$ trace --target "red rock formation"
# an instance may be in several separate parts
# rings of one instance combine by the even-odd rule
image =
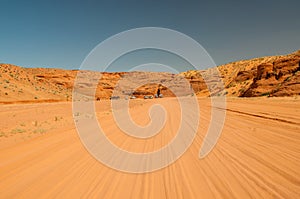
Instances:
[[[155,95],[160,84],[162,94],[166,97],[174,97],[174,92],[181,96],[191,95],[191,88],[199,96],[215,96],[224,95],[245,97],[272,96],[288,96],[300,94],[300,50],[289,55],[265,57],[248,60],[239,61],[223,65],[217,67],[219,74],[210,69],[203,71],[187,71],[180,74],[159,73],[151,72],[132,72],[128,73],[124,72],[109,73],[103,72],[97,86],[93,85],[89,82],[83,82],[77,87],[90,91],[96,87],[95,99],[109,99],[118,88],[118,82],[122,79],[126,79],[123,90],[119,91],[119,95],[123,98],[127,96],[134,95],[141,98],[145,95]],[[74,83],[78,70],[70,70],[39,68],[24,68],[8,64],[0,64],[0,102],[27,101],[38,101],[36,102],[51,100],[62,101],[71,100]],[[86,72],[86,78],[95,78],[99,77],[99,72]],[[190,83],[190,89],[182,89],[183,77]],[[219,78],[223,80],[225,90],[220,89],[217,84]],[[131,88],[130,85],[136,85],[137,82],[143,82],[135,88]],[[208,85],[211,89],[212,93],[208,92]],[[203,76],[206,80],[205,82]]]

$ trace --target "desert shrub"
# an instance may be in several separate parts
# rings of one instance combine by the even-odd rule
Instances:
[[[290,76],[286,78],[285,81],[290,81],[291,80],[291,76]]]
[[[233,82],[229,84],[228,87],[228,88],[233,87],[237,86],[235,85],[237,84]]]
[[[262,93],[261,96],[270,96],[270,92],[264,92],[266,93]]]
[[[241,93],[244,93],[246,91],[244,90],[246,89],[243,88],[239,89],[240,94]]]
[[[12,132],[10,133],[14,134],[18,133],[22,133],[26,132],[26,130],[17,128],[10,131]]]
[[[46,130],[44,129],[36,129],[32,132],[35,133],[41,133],[41,134],[46,132]]]

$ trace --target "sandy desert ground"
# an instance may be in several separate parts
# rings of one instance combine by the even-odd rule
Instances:
[[[76,131],[72,115],[72,102],[29,104],[12,104],[0,105],[0,198],[140,198],[272,198],[300,198],[300,99],[296,97],[286,97],[284,98],[227,98],[227,115],[222,134],[216,146],[209,155],[202,159],[198,158],[199,150],[201,146],[209,124],[211,111],[209,98],[198,98],[201,113],[200,124],[196,137],[191,146],[179,160],[167,167],[154,172],[143,174],[133,174],[117,171],[107,167],[92,157],[83,146]],[[138,99],[130,101],[130,112],[134,121],[142,126],[149,122],[148,111],[151,106],[156,103],[163,105],[168,114],[166,124],[160,133],[148,139],[137,139],[128,136],[121,132],[115,124],[113,119],[109,100],[104,100],[96,103],[98,119],[108,138],[115,144],[124,149],[135,152],[146,152],[156,150],[167,144],[174,136],[180,120],[180,111],[176,98],[166,98],[162,99],[144,100]]]

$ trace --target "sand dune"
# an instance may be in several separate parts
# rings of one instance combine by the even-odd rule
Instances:
[[[258,98],[247,99],[229,98],[227,106],[227,116],[222,134],[216,146],[209,155],[202,159],[198,158],[200,149],[210,121],[210,104],[208,98],[199,98],[200,112],[200,124],[196,137],[191,146],[179,160],[167,167],[154,172],[143,174],[133,174],[117,171],[107,167],[100,163],[89,154],[80,141],[72,117],[72,106],[71,102],[31,104],[0,105],[0,124],[1,128],[0,147],[0,198],[123,198],[300,198],[300,99],[292,98]],[[166,124],[160,133],[148,139],[137,139],[126,135],[120,131],[114,122],[110,108],[110,102],[104,100],[96,103],[98,119],[107,136],[113,143],[126,150],[137,152],[147,152],[156,150],[164,146],[175,136],[180,118],[180,110],[175,97],[156,100],[131,100],[130,105],[130,112],[135,122],[141,125],[149,123],[148,110],[150,106],[156,103],[163,105],[168,114]]]

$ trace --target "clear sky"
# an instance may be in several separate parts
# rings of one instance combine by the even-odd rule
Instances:
[[[0,62],[14,64],[26,67],[56,67],[70,69],[78,68],[89,52],[102,41],[115,34],[132,28],[145,27],[164,27],[179,31],[191,37],[200,43],[208,52],[218,65],[237,60],[277,54],[286,54],[300,49],[300,0],[242,1],[225,0],[215,1],[163,1],[159,0],[115,1],[88,0],[82,1],[72,0],[68,1],[60,0],[38,1],[26,0],[22,1],[8,0],[0,0]]]

